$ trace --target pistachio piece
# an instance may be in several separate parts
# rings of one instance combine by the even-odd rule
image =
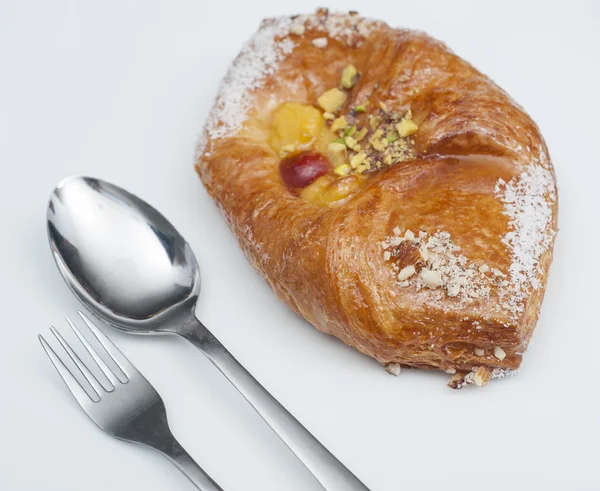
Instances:
[[[345,130],[344,135],[345,136],[352,136],[357,130],[356,125],[353,125]]]
[[[357,113],[361,113],[366,111],[366,104],[364,105],[360,105],[355,108],[355,112]]]
[[[334,153],[340,153],[345,151],[346,149],[346,145],[342,143],[336,141],[334,142],[333,142],[328,145],[328,149]]]
[[[350,163],[351,167],[356,169],[366,158],[368,156],[363,152],[359,152],[351,158]]]
[[[342,107],[346,100],[346,94],[337,88],[332,88],[321,95],[317,100],[318,104],[327,112],[332,113],[336,112]]]
[[[357,142],[353,137],[349,136],[348,135],[345,139],[345,144],[346,142],[347,147],[352,148],[357,144]]]
[[[333,121],[333,122],[330,129],[334,132],[337,132],[338,130],[345,129],[348,125],[347,121],[345,117],[346,116],[341,116]]]
[[[397,140],[398,137],[397,134],[391,131],[386,134],[386,141],[387,139],[388,143],[392,143]]]
[[[342,86],[346,89],[351,89],[356,83],[359,77],[358,71],[354,65],[350,64],[343,69],[342,73],[341,82]]]
[[[383,135],[383,130],[381,129],[377,129],[372,136],[371,139],[380,139]]]
[[[381,122],[382,118],[379,116],[370,116],[369,120],[369,124],[372,129],[374,130],[378,127]]]
[[[405,119],[397,124],[396,127],[398,134],[403,138],[411,135],[417,132],[419,126],[410,119]]]
[[[356,141],[360,141],[367,135],[368,131],[369,130],[365,127],[362,128],[362,129],[358,131],[355,135],[353,135]]]
[[[388,144],[387,140],[381,138],[383,135],[383,130],[379,129],[378,128],[369,140],[369,143],[372,145],[375,150],[380,151],[384,151]]]
[[[370,166],[366,164],[362,163],[364,164],[360,164],[356,169],[356,173],[361,174],[368,170],[369,170]]]
[[[373,139],[370,142],[372,146],[375,150],[379,152],[383,152],[386,148],[388,144],[388,143],[385,139],[381,139],[377,140]]]
[[[334,173],[340,176],[344,176],[349,174],[350,173],[352,169],[350,165],[348,164],[342,164],[334,168]]]
[[[328,120],[333,120],[335,119],[335,115],[331,113],[328,112],[324,112],[322,116],[323,116],[323,119]]]

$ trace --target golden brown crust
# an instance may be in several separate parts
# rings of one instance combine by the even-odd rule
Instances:
[[[420,32],[393,29],[382,23],[318,10],[315,15],[266,21],[255,37],[235,61],[207,123],[196,166],[204,184],[219,205],[246,254],[278,296],[320,330],[333,335],[384,364],[393,362],[416,367],[469,371],[478,366],[516,370],[537,321],[551,258],[557,211],[554,172],[537,126],[517,104],[491,81],[437,41]],[[317,96],[338,83],[341,69],[351,62],[363,74],[345,104],[349,108],[366,101],[377,106],[380,101],[395,109],[410,109],[421,121],[414,139],[418,157],[369,176],[369,185],[341,206],[326,208],[290,195],[278,174],[278,158],[267,144],[270,114],[280,103],[292,101],[316,105]],[[415,255],[422,248],[437,251],[446,285],[431,289],[419,279],[423,268],[436,267],[432,259],[418,261]],[[397,279],[398,270],[412,262],[417,272],[405,284]],[[417,238],[392,247],[391,242],[410,229]]]

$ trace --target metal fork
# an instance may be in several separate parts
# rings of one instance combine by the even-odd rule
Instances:
[[[119,439],[141,444],[159,451],[163,454],[201,491],[222,491],[222,488],[211,479],[175,439],[168,425],[165,407],[160,395],[148,381],[86,315],[78,311],[80,316],[107,353],[123,373],[118,375],[106,364],[73,322],[67,316],[66,321],[109,381],[108,387],[103,386],[56,329],[51,327],[51,331],[89,384],[87,392],[40,333],[39,339],[44,349],[70,391],[88,416],[105,432]]]

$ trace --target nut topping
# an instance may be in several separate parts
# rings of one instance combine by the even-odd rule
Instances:
[[[414,266],[415,265],[411,265],[406,267],[401,270],[397,277],[398,281],[403,281],[409,278],[413,275],[415,274],[416,270]]]
[[[439,271],[433,271],[424,267],[421,271],[421,276],[425,285],[431,289],[435,289],[442,286],[443,282]]]
[[[505,351],[500,347],[499,346],[495,346],[494,349],[494,356],[501,361],[505,359],[506,355]]]
[[[341,85],[346,89],[351,89],[356,83],[359,77],[358,71],[354,65],[350,64],[343,69],[341,79]]]
[[[342,107],[346,100],[346,93],[337,88],[332,88],[321,95],[317,100],[318,104],[328,113],[335,113]]]

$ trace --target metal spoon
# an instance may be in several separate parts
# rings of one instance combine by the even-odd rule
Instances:
[[[138,334],[172,333],[182,336],[203,352],[237,389],[312,473],[325,489],[331,491],[368,491],[367,487],[338,460],[259,383],[227,350],[195,316],[195,307],[200,288],[199,267],[189,244],[159,212],[137,197],[110,183],[87,177],[70,177],[58,184],[51,196],[47,213],[47,224],[51,249],[61,274],[77,297],[95,314],[117,329]]]

